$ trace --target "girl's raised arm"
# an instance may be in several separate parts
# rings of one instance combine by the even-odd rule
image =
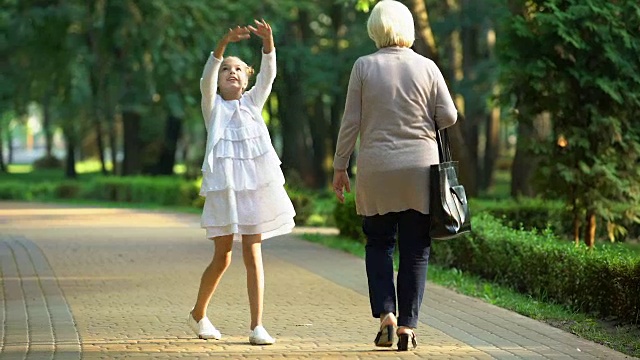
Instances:
[[[204,120],[207,125],[211,114],[217,89],[218,73],[223,57],[227,45],[232,42],[237,42],[250,37],[250,30],[246,27],[241,27],[239,26],[233,29],[229,29],[229,31],[221,40],[217,45],[216,49],[212,52],[206,64],[205,65],[200,83],[200,88],[202,96],[201,105]]]
[[[256,82],[253,88],[246,93],[251,100],[257,107],[262,108],[268,97],[271,91],[272,85],[276,75],[276,62],[275,49],[271,26],[263,19],[261,21],[254,20],[255,26],[246,26],[250,31],[262,39],[262,59],[259,72],[256,78]]]

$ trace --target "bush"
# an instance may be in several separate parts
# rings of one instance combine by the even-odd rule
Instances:
[[[54,156],[46,156],[45,154],[45,156],[41,158],[34,161],[33,165],[34,169],[62,169],[63,165],[62,161],[58,159]]]
[[[0,183],[0,200],[27,200],[75,199],[79,198],[100,201],[154,204],[162,206],[180,206],[202,208],[206,198],[199,196],[199,182],[184,179],[177,177],[147,177],[143,176],[133,177],[106,177],[102,176],[79,181],[72,180],[56,182],[20,182],[16,181]],[[299,225],[307,225],[311,220],[316,224],[320,224],[325,222],[321,217],[312,217],[314,211],[315,195],[308,191],[286,188],[296,212],[295,222]]]
[[[601,246],[590,252],[586,247],[575,247],[571,242],[561,241],[550,231],[528,231],[513,229],[487,213],[474,209],[471,234],[453,240],[432,242],[431,262],[449,268],[457,268],[512,287],[520,292],[566,305],[575,310],[596,313],[604,317],[615,316],[621,321],[636,322],[640,319],[640,260],[637,255],[620,247]],[[336,224],[342,235],[361,242],[366,241],[361,229],[361,218],[356,214],[354,197],[348,193],[344,204],[338,204],[335,209]],[[538,223],[543,224],[541,216]]]
[[[145,203],[169,206],[191,206],[198,196],[198,188],[191,182],[175,177],[141,177],[103,177],[94,179],[87,183],[84,194],[87,198],[98,200],[117,202],[140,203]]]
[[[506,225],[515,229],[534,230],[542,231],[549,229],[560,238],[573,239],[573,214],[562,202],[558,201],[536,198],[523,198],[516,200],[487,201],[474,199],[470,201],[473,212],[486,212],[501,220]],[[627,230],[626,234],[616,234],[615,241],[621,241],[631,240],[640,238],[640,224],[620,215],[615,221]],[[598,221],[596,238],[608,241],[607,223],[599,217]],[[613,209],[614,213],[621,214],[625,211],[622,206],[617,209]]]
[[[475,199],[471,200],[471,207],[474,213],[486,212],[503,221],[504,224],[515,229],[533,230],[534,229],[541,230],[549,229],[558,235],[568,235],[572,234],[572,215],[560,201],[552,201],[536,198],[522,198],[517,200],[512,199],[497,201],[484,201]]]
[[[22,183],[14,182],[4,182],[0,187],[0,200],[31,200],[31,192],[27,190],[29,188]]]
[[[54,197],[60,199],[74,199],[80,197],[81,189],[81,185],[76,181],[67,181],[60,183],[55,186]]]
[[[345,200],[343,204],[338,203],[335,207],[334,211],[334,215],[336,226],[339,230],[341,235],[362,243],[366,243],[366,239],[362,231],[362,217],[356,213],[356,207],[354,194],[349,193],[345,193]]]
[[[513,230],[488,214],[479,214],[472,219],[473,229],[472,235],[445,242],[435,242],[432,247],[432,261],[447,267],[453,267],[479,275],[484,278],[511,286],[521,292],[567,305],[575,310],[591,313],[596,313],[602,317],[614,316],[624,322],[637,322],[640,317],[640,259],[633,253],[618,247],[600,247],[595,251],[590,251],[585,247],[576,247],[570,243],[561,243],[550,231],[540,234],[536,232]]]
[[[285,188],[290,198],[296,212],[296,215],[294,219],[297,225],[306,225],[308,220],[313,212],[313,208],[314,196],[305,191],[287,186]]]

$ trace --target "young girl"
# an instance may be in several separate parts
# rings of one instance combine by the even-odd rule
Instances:
[[[197,301],[188,318],[188,323],[201,339],[220,339],[221,335],[206,316],[208,304],[223,274],[230,264],[233,239],[242,240],[243,259],[247,272],[247,283],[251,317],[249,343],[256,345],[267,345],[275,342],[262,325],[262,315],[264,287],[261,240],[291,232],[294,226],[294,208],[283,186],[285,180],[279,166],[280,161],[271,143],[270,137],[261,114],[276,75],[276,57],[271,27],[267,22],[255,20],[255,26],[237,27],[229,31],[218,44],[206,63],[201,81],[202,108],[207,134],[206,152],[202,170],[203,178],[200,195],[206,197],[200,226],[206,229],[206,236],[214,241],[215,247],[213,259],[202,275]],[[245,92],[249,76],[253,73],[253,69],[236,57],[222,58],[227,44],[250,38],[251,32],[262,39],[262,60],[254,87]]]

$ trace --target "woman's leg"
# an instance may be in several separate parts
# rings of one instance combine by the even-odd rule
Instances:
[[[393,255],[396,241],[395,238],[397,229],[396,220],[396,213],[389,213],[382,215],[366,216],[363,220],[363,231],[367,238],[367,243],[365,247],[365,260],[372,316],[376,318],[384,317],[388,313],[396,314],[396,298],[394,282]]]
[[[231,263],[231,259],[233,240],[233,235],[227,235],[214,238],[215,249],[213,258],[211,262],[205,270],[202,276],[196,304],[193,309],[192,316],[196,321],[200,321],[206,314],[208,304],[225,271]]]
[[[243,235],[242,240],[243,254],[243,258],[247,273],[247,288],[249,300],[251,317],[251,322],[250,329],[252,330],[257,326],[262,324],[263,299],[264,293],[264,274],[261,249],[261,234]]]
[[[398,333],[406,332],[417,327],[420,308],[425,290],[427,270],[431,241],[429,234],[429,216],[414,210],[408,210],[400,213],[398,221],[399,268],[397,285],[398,289]]]

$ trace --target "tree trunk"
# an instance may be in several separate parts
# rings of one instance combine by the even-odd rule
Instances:
[[[481,188],[486,189],[492,188],[494,184],[494,173],[495,167],[500,151],[500,108],[494,108],[488,119],[486,127],[486,139],[484,155],[483,175]]]
[[[140,174],[141,170],[141,161],[140,157],[141,145],[139,134],[141,125],[141,114],[131,111],[127,111],[122,113],[123,128],[124,157],[122,167],[122,175],[124,176]]]
[[[294,182],[301,180],[305,182],[304,177],[308,177],[311,173],[310,162],[308,158],[309,150],[306,145],[308,118],[306,112],[304,91],[299,77],[304,76],[302,60],[297,56],[289,56],[282,61],[282,79],[278,93],[278,111],[282,132],[282,160],[284,173]],[[282,40],[282,47],[290,45],[289,41],[293,41],[300,45],[304,45],[305,29],[308,25],[308,14],[304,11],[300,11],[298,20],[289,24],[289,36]]]
[[[414,23],[416,35],[416,39],[414,45],[414,50],[418,53],[433,60],[434,62],[439,63],[439,57],[434,36],[430,26],[428,11],[425,4],[425,0],[403,0],[402,2],[409,8],[414,15],[415,19]]]
[[[430,26],[428,12],[424,0],[402,0],[412,12],[416,20],[414,24],[416,29],[416,40],[414,44],[414,50],[418,53],[433,60],[438,66],[449,81],[453,79],[461,76],[463,62],[459,61],[456,67],[460,73],[457,74],[452,71],[447,75],[446,69],[440,63],[434,36]],[[457,124],[452,127],[448,130],[452,149],[452,156],[459,162],[460,166],[459,178],[470,196],[477,194],[477,180],[475,174],[475,165],[470,156],[470,149],[463,133],[464,123],[464,105],[457,102],[457,106],[459,111]],[[458,96],[449,88],[452,94],[453,99],[456,100]],[[459,38],[457,41],[459,46]]]
[[[483,167],[479,154],[479,139],[480,125],[486,122],[487,119],[484,104],[476,99],[479,95],[472,91],[467,91],[466,93],[464,114],[467,120],[463,131],[464,136],[464,144],[468,154],[470,168],[473,172],[470,177],[477,180],[470,185],[464,188],[473,195],[477,194],[481,186],[484,175],[482,171]],[[471,86],[477,82],[475,71],[475,66],[480,56],[478,48],[478,40],[479,32],[476,26],[463,20],[460,35],[461,44],[456,46],[462,50],[462,67],[461,71],[463,80],[467,83],[467,86]],[[469,12],[470,5],[468,0],[462,0],[460,14],[464,11]]]
[[[516,151],[511,170],[511,196],[515,198],[522,196],[527,197],[533,197],[535,193],[530,181],[535,169],[536,169],[538,160],[531,153],[528,142],[532,140],[533,136],[533,130],[531,125],[521,122],[517,126],[517,140]]]
[[[585,232],[585,242],[589,249],[593,249],[595,245],[596,223],[596,215],[594,210],[588,210],[586,216],[586,222],[587,228]]]
[[[106,167],[105,158],[104,133],[103,128],[105,109],[102,94],[105,90],[105,80],[106,74],[105,72],[104,61],[100,47],[99,37],[96,33],[96,27],[91,26],[86,34],[86,41],[88,46],[91,50],[94,59],[92,68],[89,76],[93,105],[93,113],[96,136],[96,142],[98,154],[101,165],[101,171],[103,175],[107,175],[108,171]],[[106,2],[102,1],[95,4],[91,1],[86,1],[88,18],[89,23],[97,23],[96,19],[90,19],[96,15],[103,13]]]
[[[3,139],[3,127],[1,123],[0,125],[0,172],[6,173],[7,172],[7,168],[5,164],[4,158]]]
[[[546,141],[551,133],[551,119],[549,113],[543,113],[539,115],[530,123],[523,121],[518,122],[516,154],[512,166],[512,173],[511,196],[514,197],[523,196],[532,197],[536,195],[535,190],[531,181],[533,176],[537,170],[539,160],[531,151],[530,146],[532,142],[539,142]]]
[[[322,188],[327,185],[327,175],[324,167],[327,156],[326,142],[327,140],[327,129],[324,111],[324,105],[322,99],[322,94],[316,98],[312,108],[312,115],[309,119],[309,126],[311,135],[313,154],[312,156],[313,160],[312,162],[314,178],[312,183],[308,184],[315,188]]]
[[[93,73],[90,77],[90,82],[93,104],[92,102],[93,112],[92,110],[94,129],[96,136],[96,142],[97,150],[101,167],[101,172],[104,176],[108,174],[105,161],[105,151],[104,140],[103,121],[104,113],[102,103],[100,96],[100,89],[101,83]]]
[[[65,135],[66,139],[66,148],[65,177],[69,179],[75,179],[77,178],[75,153],[76,149],[76,134],[70,134],[68,131]]]
[[[50,96],[45,96],[42,102],[43,110],[43,131],[45,136],[45,140],[46,158],[48,159],[52,157],[52,139],[53,137],[51,127],[51,117],[50,100]]]
[[[7,157],[7,165],[9,165],[13,163],[14,154],[13,147],[13,140],[12,131],[8,130],[10,131],[7,131],[7,148],[8,152]]]
[[[573,223],[573,228],[574,242],[576,247],[578,247],[580,243],[580,229],[581,225],[579,217],[579,212],[576,210],[574,210]]]
[[[346,98],[343,91],[347,88],[350,75],[348,72],[343,77],[338,79],[340,86],[332,87],[336,90],[332,91],[331,97],[329,133],[331,144],[330,152],[332,156],[335,154],[336,146],[343,113],[344,105]],[[342,52],[340,48],[340,40],[344,38],[346,27],[344,27],[344,6],[335,2],[331,9],[331,16],[334,35],[334,41],[332,51],[335,58],[339,60]]]
[[[181,135],[182,125],[182,120],[177,117],[169,115],[166,121],[164,135],[164,139],[161,146],[160,154],[156,163],[151,167],[151,175],[172,175],[175,164],[175,158],[178,141]]]
[[[109,145],[111,161],[112,165],[111,173],[117,176],[118,172],[118,166],[117,156],[118,152],[117,143],[118,145],[117,138],[118,140],[117,131],[117,118],[115,112],[115,107],[111,104],[109,95],[107,96],[105,101],[106,105],[106,116],[108,124],[107,140]]]
[[[103,137],[103,132],[102,123],[99,119],[95,119],[96,142],[98,154],[101,165],[101,172],[103,175],[107,175],[108,171],[106,167],[105,158],[104,154],[105,152]]]

